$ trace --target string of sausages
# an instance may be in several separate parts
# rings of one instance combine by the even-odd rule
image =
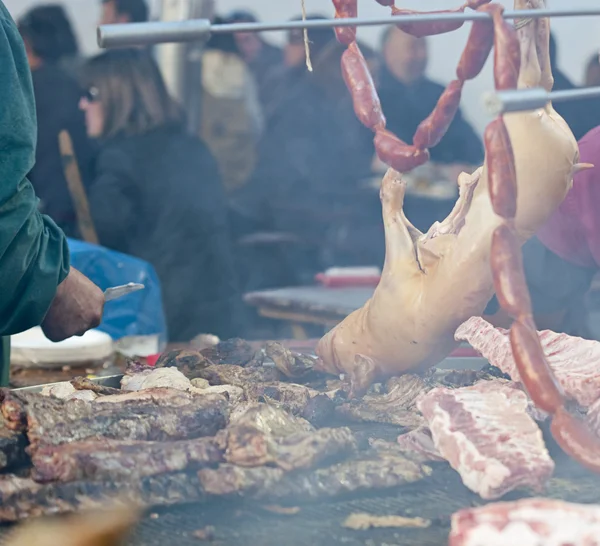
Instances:
[[[452,81],[441,96],[433,112],[418,126],[411,146],[386,129],[386,121],[376,89],[364,57],[356,41],[356,27],[340,27],[335,29],[337,40],[348,47],[342,56],[341,64],[344,80],[351,93],[355,112],[359,120],[375,133],[374,142],[376,152],[380,160],[400,172],[407,172],[427,162],[430,158],[429,149],[437,145],[446,133],[458,110],[465,81],[475,78],[481,71],[491,51],[493,44],[493,25],[491,21],[474,21],[468,44],[459,62],[457,70],[457,79]],[[454,31],[463,25],[465,21],[443,21],[441,22],[429,22],[395,23],[398,28],[414,36],[420,37]],[[337,18],[352,18],[357,16],[357,0],[333,0]],[[467,7],[476,10],[488,10],[490,0],[467,0],[464,5],[457,9],[427,13],[462,13]],[[393,0],[376,0],[382,5],[391,7],[394,15],[423,14],[419,12],[395,8]]]
[[[530,296],[525,277],[522,260],[521,247],[514,225],[517,208],[517,182],[514,155],[509,135],[502,115],[487,126],[484,136],[484,142],[488,164],[489,193],[494,212],[505,220],[492,235],[491,262],[496,294],[501,307],[514,319],[510,331],[510,343],[523,385],[536,406],[550,414],[552,418],[551,431],[556,441],[566,453],[591,470],[600,473],[600,440],[583,421],[568,410],[566,397],[546,359],[534,320]],[[515,28],[507,24],[502,17],[503,7],[490,5],[493,14],[495,50],[494,73],[496,88],[500,90],[516,88],[520,66],[519,40]]]
[[[514,226],[517,209],[517,180],[514,154],[510,137],[502,115],[487,126],[484,136],[488,173],[489,195],[494,212],[503,219],[503,223],[492,233],[491,264],[495,289],[500,305],[514,320],[509,333],[511,346],[523,385],[536,406],[552,415],[551,431],[555,439],[564,451],[592,471],[600,472],[600,438],[578,417],[568,410],[566,397],[544,355],[533,316],[531,301],[523,268],[521,246]],[[473,22],[468,41],[457,68],[457,78],[448,85],[430,116],[420,124],[410,146],[385,129],[386,122],[376,90],[365,60],[356,42],[356,27],[336,28],[337,40],[348,47],[342,57],[342,70],[346,84],[352,95],[356,115],[363,124],[375,132],[375,145],[378,157],[398,172],[406,172],[428,161],[430,148],[438,144],[448,128],[459,106],[463,83],[479,75],[494,46],[494,77],[496,90],[517,89],[521,60],[520,45],[516,29],[503,19],[504,8],[487,0],[469,0],[454,12],[463,12],[466,7],[492,15],[490,20]],[[462,21],[438,22],[396,23],[403,31],[418,37],[454,31],[461,27]],[[357,0],[333,0],[337,18],[357,17]],[[393,0],[376,0],[381,5],[391,7],[394,15],[418,14],[414,11],[396,9]]]

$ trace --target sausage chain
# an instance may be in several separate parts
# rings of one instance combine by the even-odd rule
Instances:
[[[374,144],[379,159],[399,172],[407,172],[429,161],[429,148],[436,146],[446,133],[459,108],[464,82],[477,76],[482,69],[493,45],[493,27],[491,21],[475,21],[473,26],[467,47],[460,60],[457,72],[457,79],[450,83],[440,98],[432,114],[420,124],[414,136],[412,145],[407,144],[386,129],[386,122],[376,90],[366,62],[356,41],[356,27],[339,27],[335,29],[337,40],[348,47],[342,56],[341,66],[345,82],[352,95],[355,113],[361,122],[375,133]],[[461,27],[465,21],[397,23],[398,27],[409,34],[419,37],[450,32]],[[335,18],[351,18],[357,16],[357,0],[332,0],[336,11]],[[428,13],[461,13],[468,7],[472,9],[484,9],[491,0],[468,0],[465,4],[456,10]],[[395,8],[393,0],[376,0],[382,5],[391,7],[394,15],[420,14],[420,12]]]
[[[487,163],[490,200],[494,211],[504,221],[493,233],[491,247],[491,266],[496,293],[501,306],[514,320],[510,332],[511,346],[523,385],[536,406],[552,415],[551,431],[557,442],[565,452],[592,471],[600,472],[600,438],[590,430],[586,423],[568,409],[566,397],[545,357],[534,321],[530,296],[524,274],[520,242],[514,226],[517,209],[517,181],[514,154],[510,137],[502,115],[487,125],[484,137]],[[515,28],[503,19],[504,8],[487,0],[468,0],[453,13],[463,12],[467,8],[489,13],[491,20],[474,21],[457,69],[457,79],[450,83],[440,98],[433,112],[419,126],[414,136],[412,145],[408,145],[386,129],[386,120],[367,64],[357,44],[355,27],[336,28],[336,38],[347,47],[341,62],[344,79],[351,93],[355,112],[360,121],[375,133],[374,141],[377,154],[382,161],[399,172],[407,172],[427,162],[430,148],[438,144],[446,132],[458,109],[464,82],[474,78],[480,73],[494,46],[494,80],[496,90],[517,89],[521,59],[519,39]],[[461,28],[463,21],[396,23],[401,30],[417,37],[446,33]],[[357,17],[357,0],[332,0],[336,10],[336,18]],[[393,0],[376,0],[380,4],[391,8],[394,15],[420,14],[414,11],[395,8]]]

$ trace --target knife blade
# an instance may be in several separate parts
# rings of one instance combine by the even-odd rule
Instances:
[[[106,302],[114,300],[134,292],[144,289],[145,285],[138,283],[129,283],[127,284],[109,288],[104,291],[105,301]]]

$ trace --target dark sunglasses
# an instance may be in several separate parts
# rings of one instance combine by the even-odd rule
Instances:
[[[84,98],[89,102],[94,102],[98,101],[99,97],[99,92],[97,88],[95,87],[91,87],[85,91],[82,96]]]

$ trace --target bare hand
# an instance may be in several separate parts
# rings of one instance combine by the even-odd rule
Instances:
[[[47,314],[41,326],[47,338],[55,342],[60,341],[76,335],[80,336],[90,329],[97,327],[101,322],[104,304],[104,296],[103,291],[76,269],[71,268],[67,277],[58,287],[55,297]]]

